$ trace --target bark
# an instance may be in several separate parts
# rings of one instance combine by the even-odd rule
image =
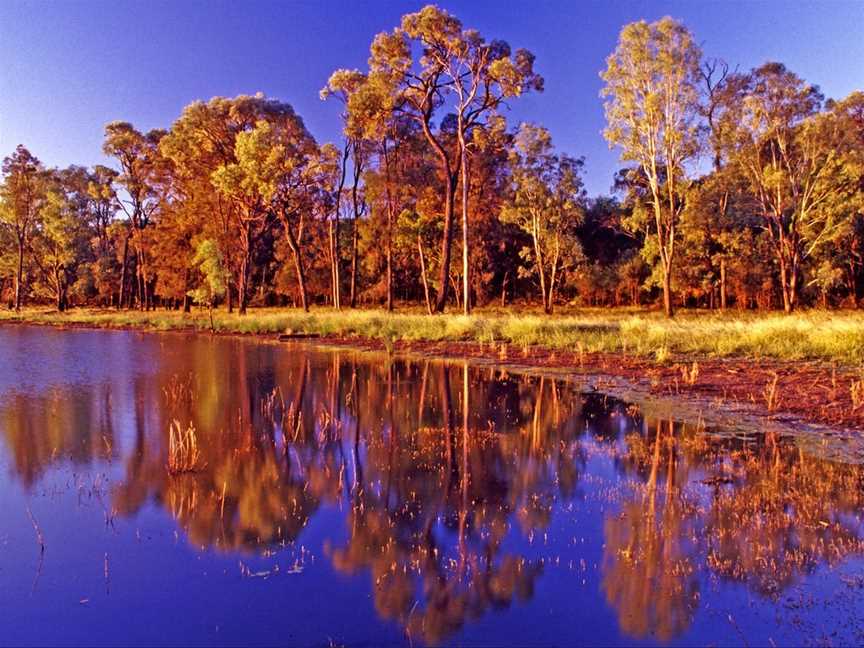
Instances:
[[[24,240],[19,236],[18,241],[18,252],[16,276],[15,289],[15,310],[20,311],[22,300],[23,263],[24,253]]]
[[[352,205],[353,209],[352,224],[352,245],[351,268],[350,291],[350,306],[353,310],[356,306],[357,273],[358,265],[358,220],[360,216],[360,203],[358,199],[358,192],[359,182],[362,170],[362,162],[357,151],[357,145],[355,142],[354,167],[352,189]]]
[[[251,233],[251,224],[247,223],[243,232],[242,249],[243,256],[241,262],[240,274],[238,278],[238,311],[240,315],[245,315],[247,310],[248,298],[248,288],[251,266],[251,250],[252,246]]]
[[[339,181],[336,194],[336,200],[333,217],[330,222],[329,227],[331,266],[331,286],[333,306],[337,310],[341,309],[340,247],[339,243],[340,213],[341,199],[346,177],[347,161],[350,150],[348,141],[346,141],[343,151]]]
[[[394,205],[391,187],[391,164],[386,141],[385,139],[382,145],[385,167],[385,181],[387,205],[387,232],[386,255],[386,307],[388,311],[393,311],[393,288],[392,265],[392,232],[394,216]]]
[[[289,223],[286,220],[285,225],[286,237],[293,257],[301,300],[301,304],[304,311],[309,311],[306,285],[300,249],[299,244]]]
[[[541,297],[544,310],[548,315],[549,311],[549,302],[547,296],[547,282],[544,261],[544,257],[540,243],[539,236],[539,222],[537,214],[532,214],[532,239],[535,255],[535,260],[541,291]]]
[[[445,179],[444,226],[442,235],[441,254],[442,263],[439,273],[439,283],[440,289],[435,306],[435,312],[443,312],[447,301],[453,233],[453,221],[455,201],[455,193],[458,180],[458,170],[461,164],[461,155],[457,153],[457,158],[454,164],[441,144],[435,137],[431,130],[429,123],[431,116],[431,103],[430,107],[420,123],[425,136],[438,156]]]
[[[455,178],[451,178],[446,181],[445,192],[445,201],[444,228],[442,236],[441,252],[442,264],[439,273],[439,281],[440,291],[437,298],[434,310],[439,313],[443,312],[446,305],[448,289],[448,280],[450,265],[452,247],[453,229],[453,221],[455,190]]]
[[[463,311],[466,315],[470,314],[471,309],[470,288],[470,278],[468,234],[468,164],[467,153],[465,147],[464,134],[460,134],[461,161],[462,199],[462,250],[463,272]]]
[[[671,268],[664,264],[663,271],[663,287],[664,309],[666,316],[670,318],[674,316],[674,309],[671,282],[672,279],[671,274]]]
[[[356,306],[357,269],[358,265],[358,239],[357,220],[355,216],[352,229],[352,248],[351,267],[350,290],[350,306],[353,310]]]
[[[183,308],[183,312],[187,313],[191,312],[191,298],[188,292],[189,290],[190,272],[187,268],[185,275],[184,285]],[[212,310],[212,302],[210,306]]]
[[[421,269],[421,275],[427,311],[431,315],[433,311],[428,284],[426,267],[425,262],[425,258],[423,250],[422,239],[418,232],[417,239],[419,257]]]
[[[116,306],[118,310],[123,308],[127,298],[127,278],[128,256],[128,243],[129,239],[128,234],[124,239],[122,263],[121,272],[119,297]]]

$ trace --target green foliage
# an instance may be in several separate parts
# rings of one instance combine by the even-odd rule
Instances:
[[[208,238],[198,243],[192,262],[193,266],[199,271],[203,279],[199,286],[187,293],[200,305],[207,305],[211,307],[216,299],[223,297],[227,289],[226,278],[226,272],[221,254],[217,244]]]

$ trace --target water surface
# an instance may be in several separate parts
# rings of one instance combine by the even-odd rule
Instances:
[[[219,337],[113,331],[66,331],[24,326],[0,328],[0,644],[476,645],[631,645],[852,644],[864,642],[864,543],[862,467],[820,457],[819,444],[776,434],[731,434],[693,422],[644,415],[645,403],[627,403],[558,378],[510,373],[504,369]],[[171,452],[173,434],[193,431],[198,453]]]

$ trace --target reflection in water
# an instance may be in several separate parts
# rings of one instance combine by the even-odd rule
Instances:
[[[223,340],[220,354],[204,339],[164,356],[158,371],[133,377],[131,392],[115,398],[107,382],[36,395],[10,395],[0,403],[0,424],[14,474],[29,488],[56,463],[120,462],[120,478],[109,493],[114,514],[129,517],[154,504],[169,514],[195,547],[265,556],[304,538],[304,530],[322,509],[341,511],[345,531],[330,533],[322,553],[339,574],[367,577],[379,618],[397,623],[413,641],[438,644],[489,612],[530,600],[548,571],[579,560],[563,541],[556,544],[557,557],[536,549],[536,539],[556,532],[555,520],[571,516],[580,501],[598,497],[611,504],[602,508],[601,592],[625,636],[671,640],[691,628],[710,578],[743,585],[766,598],[776,597],[809,572],[864,551],[860,512],[863,504],[861,468],[805,456],[789,438],[732,439],[668,420],[643,420],[635,408],[597,393],[581,394],[573,384],[557,379],[511,375],[502,370],[338,353],[278,352],[276,347]],[[168,474],[169,425],[195,426],[202,455],[195,472]],[[122,408],[127,445],[118,451],[116,408]]]

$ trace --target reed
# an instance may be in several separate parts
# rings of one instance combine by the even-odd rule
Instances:
[[[169,448],[167,466],[169,474],[174,475],[191,472],[196,472],[204,467],[201,454],[199,450],[196,429],[192,423],[184,430],[176,418],[169,426]]]

